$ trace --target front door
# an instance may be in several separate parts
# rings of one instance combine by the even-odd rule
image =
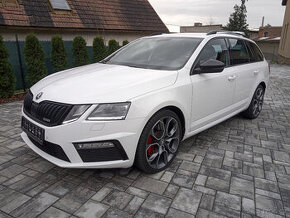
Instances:
[[[236,79],[233,70],[233,68],[229,67],[229,54],[226,43],[225,39],[221,38],[216,38],[208,42],[201,52],[195,64],[194,68],[197,68],[199,64],[210,59],[218,60],[224,62],[226,68],[220,73],[215,73],[195,74],[191,76],[192,88],[193,93],[192,94],[193,99],[192,102],[192,114],[191,131],[194,131],[206,126],[223,117],[224,117],[232,112],[233,97],[234,97]]]

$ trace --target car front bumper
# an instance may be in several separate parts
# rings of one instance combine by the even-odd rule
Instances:
[[[24,132],[21,133],[21,137],[32,150],[47,160],[60,167],[69,168],[127,168],[133,166],[136,149],[144,124],[144,118],[129,119],[116,121],[88,121],[84,119],[80,119],[72,123],[53,127],[47,127],[35,121],[22,112],[23,117],[29,121],[45,130],[45,134],[44,141],[60,146],[67,157],[69,161],[65,161],[54,156],[46,152],[42,149]],[[126,159],[107,161],[87,162],[83,160],[78,151],[75,147],[74,143],[102,142],[103,141],[117,141],[123,148],[127,157]],[[109,156],[111,154],[105,154]]]

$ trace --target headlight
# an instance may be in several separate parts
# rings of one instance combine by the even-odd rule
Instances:
[[[91,105],[75,105],[68,114],[63,122],[63,124],[65,124],[75,121],[81,117],[84,113]]]
[[[131,103],[127,102],[123,103],[119,103],[103,104],[99,104],[95,109],[89,116],[87,119],[87,120],[96,121],[115,120],[124,120],[126,117]]]

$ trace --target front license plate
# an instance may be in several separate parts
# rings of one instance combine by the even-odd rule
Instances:
[[[23,116],[22,119],[21,126],[23,131],[30,137],[34,140],[42,145],[43,145],[44,140],[45,130],[38,126],[34,124],[25,118]]]

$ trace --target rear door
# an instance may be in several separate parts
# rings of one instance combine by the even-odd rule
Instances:
[[[238,109],[243,107],[247,105],[253,86],[256,84],[255,75],[258,71],[256,64],[252,64],[249,49],[247,48],[246,41],[242,39],[236,38],[228,38],[230,53],[231,67],[234,70],[236,78],[236,86],[234,100],[235,107]]]

